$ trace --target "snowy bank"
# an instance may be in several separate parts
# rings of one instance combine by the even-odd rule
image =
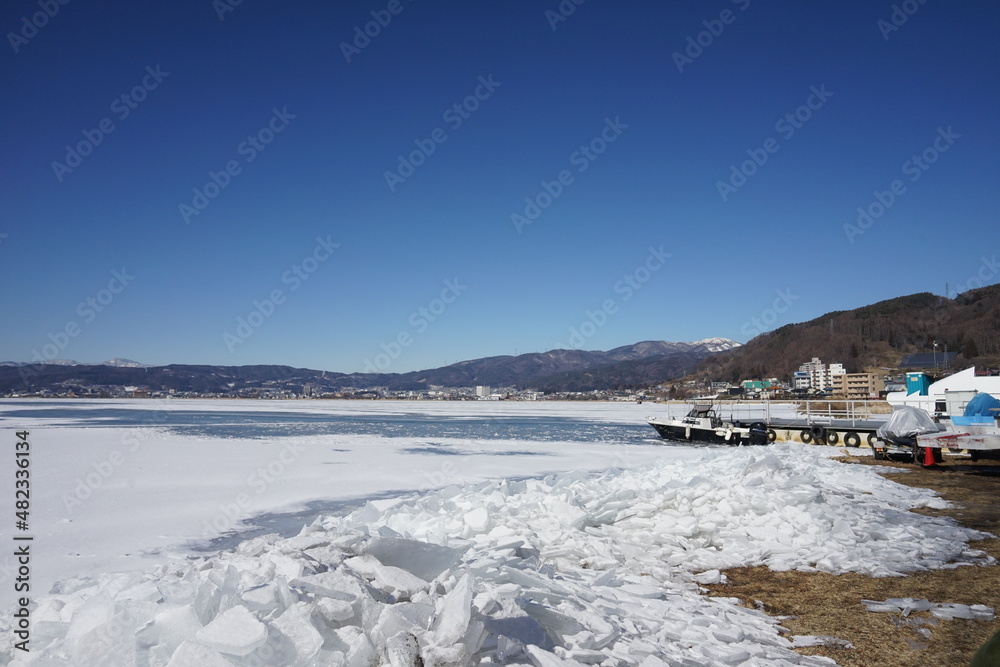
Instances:
[[[913,507],[946,505],[930,491],[905,487],[880,477],[872,467],[839,464],[814,447],[776,444],[767,448],[712,449],[694,458],[596,474],[566,473],[535,480],[482,482],[373,502],[347,516],[319,518],[294,538],[256,537],[227,552],[145,572],[64,580],[34,608],[31,654],[14,650],[11,630],[4,628],[0,661],[16,665],[129,665],[209,667],[235,665],[463,665],[482,663],[549,665],[819,665],[832,661],[797,655],[775,619],[726,599],[706,597],[698,585],[722,580],[726,567],[760,564],[776,569],[893,576],[918,570],[988,562],[989,558],[966,544],[984,535],[946,520],[908,512]]]

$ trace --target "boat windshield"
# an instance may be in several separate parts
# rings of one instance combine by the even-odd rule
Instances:
[[[687,417],[694,418],[707,418],[716,417],[715,412],[711,405],[695,405],[688,414]]]

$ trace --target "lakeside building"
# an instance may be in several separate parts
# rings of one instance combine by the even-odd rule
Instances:
[[[796,383],[794,388],[800,389],[809,388],[820,391],[832,390],[834,386],[833,377],[845,374],[846,370],[842,364],[836,363],[826,365],[817,357],[813,357],[811,361],[801,365],[795,376]],[[808,385],[800,386],[800,384],[805,384],[804,379],[808,379]]]
[[[865,399],[878,398],[881,392],[885,391],[885,383],[883,379],[872,373],[843,373],[831,376],[833,391],[834,395],[848,399]]]
[[[888,393],[885,400],[893,406],[906,405],[920,408],[932,414],[936,413],[959,414],[964,410],[964,404],[978,393],[987,393],[1000,398],[1000,375],[988,375],[983,372],[977,372],[975,367],[970,367],[931,383],[929,376],[922,372],[907,372],[907,390]]]
[[[792,388],[799,390],[810,389],[810,376],[808,372],[800,370],[793,373]]]

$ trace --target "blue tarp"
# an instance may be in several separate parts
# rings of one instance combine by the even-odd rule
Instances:
[[[1000,400],[987,393],[979,393],[968,402],[964,412],[964,416],[981,416],[995,417],[1000,415]]]

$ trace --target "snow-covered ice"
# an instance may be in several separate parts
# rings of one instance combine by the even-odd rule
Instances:
[[[448,456],[414,456],[420,438],[350,434],[262,439],[192,437],[165,430],[56,424],[40,412],[36,423],[22,414],[1,424],[32,430],[37,560],[32,583],[52,593],[32,592],[32,653],[16,651],[8,628],[0,640],[0,665],[414,665],[519,664],[548,665],[820,665],[831,661],[798,655],[792,647],[837,639],[786,636],[778,620],[726,598],[707,597],[700,585],[724,581],[724,569],[738,565],[883,576],[989,561],[967,543],[983,535],[946,520],[908,512],[913,507],[945,505],[931,492],[895,484],[868,467],[831,462],[833,449],[791,444],[754,448],[696,448],[649,442],[590,442],[456,438],[435,445],[462,451]],[[296,533],[254,535],[221,552],[191,552],[190,540],[215,537],[260,513],[303,510],[306,524]],[[498,414],[534,415],[550,409],[569,419],[617,424],[642,423],[635,405],[492,405]],[[469,405],[427,404],[429,417],[476,419]],[[405,409],[394,403],[346,403],[322,409],[367,412]],[[64,496],[79,478],[91,494],[68,507]],[[96,462],[110,464],[110,473],[88,488],[85,483]],[[266,482],[257,471],[276,460],[281,466]],[[963,618],[966,609],[941,605],[940,612]],[[334,503],[369,498],[354,507]]]
[[[956,618],[972,620],[991,621],[995,619],[995,613],[993,608],[979,604],[969,605],[954,603],[933,603],[925,599],[903,598],[891,598],[884,601],[862,600],[862,603],[868,611],[897,613],[907,618],[913,611],[929,611],[933,616],[942,620],[952,620]]]

